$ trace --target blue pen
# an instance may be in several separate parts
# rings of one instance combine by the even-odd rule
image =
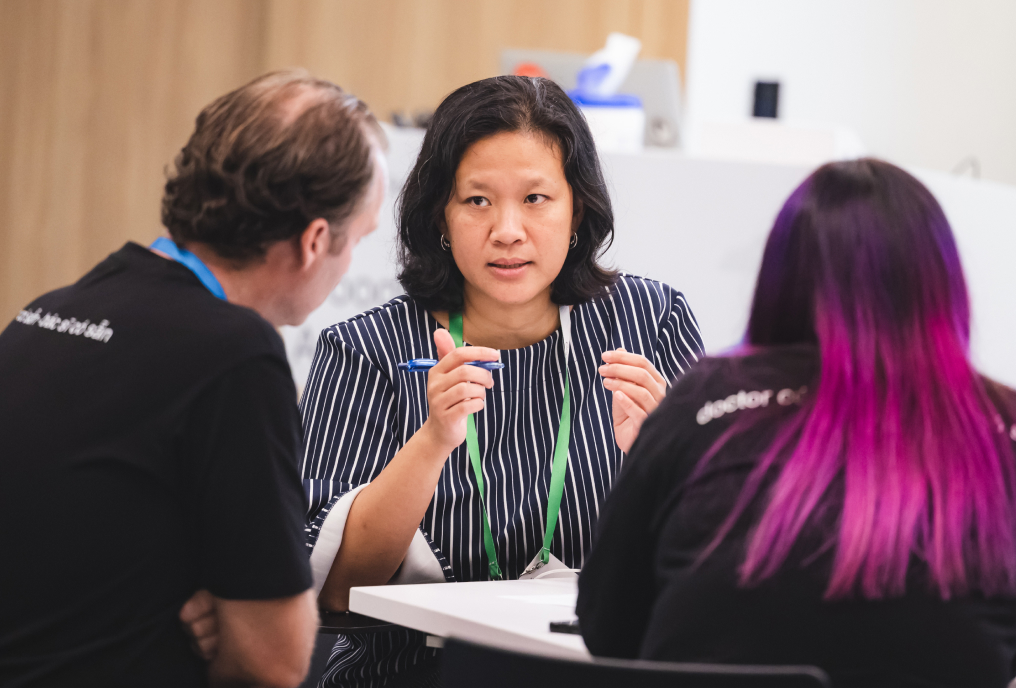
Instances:
[[[413,359],[407,362],[398,363],[397,366],[400,370],[405,370],[411,372],[427,372],[439,362],[435,359],[423,358]],[[504,363],[492,361],[472,361],[465,364],[470,365],[490,371],[504,368]]]

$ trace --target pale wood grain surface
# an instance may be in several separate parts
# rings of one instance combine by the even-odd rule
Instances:
[[[268,70],[299,66],[339,84],[367,101],[383,120],[394,111],[432,110],[449,91],[463,84],[498,73],[500,50],[513,47],[592,52],[600,47],[609,31],[622,31],[643,39],[643,56],[675,59],[684,68],[689,0],[0,0],[0,328],[36,295],[73,281],[128,239],[147,243],[160,233],[159,208],[165,170],[186,140],[199,109],[216,97]]]

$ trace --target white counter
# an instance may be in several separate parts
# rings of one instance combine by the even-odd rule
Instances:
[[[640,154],[605,154],[602,159],[614,205],[616,232],[614,247],[607,254],[608,261],[626,272],[661,280],[684,292],[700,324],[707,351],[716,353],[738,342],[743,332],[765,239],[777,212],[788,195],[811,171],[805,167],[689,158],[677,152],[650,149]],[[1016,187],[922,170],[910,170],[928,186],[942,204],[957,236],[973,302],[973,351],[975,364],[984,372],[1011,385],[1016,385],[1016,356],[1011,355],[1016,328]],[[396,281],[394,199],[414,161],[421,138],[419,132],[398,130],[392,133],[389,153],[392,181],[380,228],[360,243],[347,276],[327,302],[300,328],[282,328],[298,386],[306,379],[319,330],[403,293]]]

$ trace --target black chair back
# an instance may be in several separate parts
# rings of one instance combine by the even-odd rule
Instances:
[[[806,666],[769,666],[655,662],[640,660],[623,660],[600,658],[588,662],[551,658],[497,649],[449,638],[444,645],[442,660],[442,675],[444,688],[512,688],[535,685],[557,688],[586,688],[635,686],[649,688],[832,688],[826,673],[817,668]]]

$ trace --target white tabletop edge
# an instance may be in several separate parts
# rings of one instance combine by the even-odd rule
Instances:
[[[551,633],[548,624],[546,632],[521,632],[492,623],[463,617],[439,608],[408,602],[405,593],[422,586],[378,586],[372,587],[351,588],[349,610],[444,638],[452,637],[509,650],[582,661],[590,661],[591,657],[579,635]],[[554,611],[550,615],[556,620],[565,620],[574,614]],[[441,593],[452,592],[453,586],[474,584],[435,584],[441,587]]]

